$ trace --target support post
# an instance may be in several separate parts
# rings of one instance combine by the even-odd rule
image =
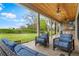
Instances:
[[[37,37],[40,36],[40,14],[38,12],[38,14],[37,18],[38,16],[37,21]]]
[[[60,23],[60,34],[64,33],[63,32],[63,25],[64,24]]]
[[[75,38],[78,39],[78,37],[77,32],[78,34],[77,29],[78,31],[77,26],[78,26],[77,21],[78,16],[79,12],[79,5],[78,3],[77,10],[75,20]]]
[[[59,24],[59,34],[61,34],[61,24]]]
[[[58,34],[59,30],[59,24],[60,23],[56,22],[56,34]]]
[[[52,20],[50,18],[50,39],[52,39]]]
[[[55,35],[56,33],[56,21],[55,23]]]

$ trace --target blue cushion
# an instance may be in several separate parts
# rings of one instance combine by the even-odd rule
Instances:
[[[10,41],[7,39],[2,39],[2,42],[13,51],[14,51],[14,48],[17,44],[14,42]]]
[[[42,34],[40,37],[40,38],[47,39],[48,37],[48,35],[46,34]]]
[[[31,53],[35,55],[37,55],[39,53],[27,47],[25,49],[29,51]]]
[[[17,53],[22,49],[23,49],[22,45],[18,45],[14,47],[15,52]]]
[[[10,41],[7,39],[2,39],[2,42],[6,45],[11,46],[15,46],[17,44],[14,42]]]
[[[22,56],[35,56],[35,55],[31,53],[27,50],[23,49],[21,49],[17,54],[17,55]]]
[[[7,45],[9,41],[8,39],[2,39],[2,42]]]
[[[23,45],[17,45],[14,49],[17,54],[21,49],[24,49],[28,51],[33,54],[37,54],[37,52],[31,49],[30,49],[27,47]]]
[[[22,56],[42,56],[44,55],[40,53],[29,48],[23,45],[17,45],[14,49],[17,55]]]
[[[37,42],[41,43],[45,43],[44,42],[45,39],[41,38],[37,38]]]
[[[17,44],[14,42],[9,42],[8,45],[11,46],[15,46]]]
[[[56,43],[55,41],[55,45],[66,48],[68,48],[68,43],[66,42],[57,41]]]
[[[60,41],[68,42],[71,42],[71,38],[67,38],[62,37],[61,36]]]
[[[59,39],[60,41],[69,42],[72,40],[72,35],[70,34],[61,34]]]
[[[65,37],[63,38],[69,37],[67,38],[72,38],[72,34],[60,34],[60,37]]]

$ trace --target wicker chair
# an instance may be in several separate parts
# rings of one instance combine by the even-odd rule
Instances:
[[[68,54],[69,56],[74,49],[75,49],[74,46],[74,39],[73,39],[71,34],[60,34],[60,37],[58,38],[53,39],[53,50],[55,50],[55,48],[58,48],[63,50],[67,52],[68,52]]]
[[[43,45],[46,46],[44,47],[49,46],[49,35],[47,34],[43,34],[40,36],[35,38],[35,45],[38,43]]]

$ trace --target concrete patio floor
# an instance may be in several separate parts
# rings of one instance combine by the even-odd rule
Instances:
[[[45,47],[41,45],[37,44],[35,47],[35,41],[33,41],[26,43],[22,44],[34,50],[44,54],[48,56],[60,56],[58,55],[63,54],[67,56],[68,56],[68,53],[60,50],[58,49],[53,50],[53,38],[57,37],[57,34],[56,36],[52,36],[52,39],[49,39],[49,47]],[[79,56],[79,41],[75,39],[75,49],[72,53],[71,56]]]

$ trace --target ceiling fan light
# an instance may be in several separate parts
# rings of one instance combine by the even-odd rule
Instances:
[[[57,12],[57,16],[60,16],[62,14],[58,13]]]

